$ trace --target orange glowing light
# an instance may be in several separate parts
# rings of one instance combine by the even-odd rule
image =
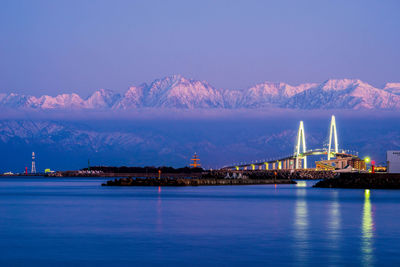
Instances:
[[[196,152],[191,160],[192,161],[194,162],[190,164],[191,167],[196,168],[201,167],[201,164],[199,162],[200,160],[197,154]]]

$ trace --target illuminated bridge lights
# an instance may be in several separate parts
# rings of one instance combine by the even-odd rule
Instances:
[[[266,160],[258,161],[251,163],[246,163],[242,162],[237,165],[225,167],[224,169],[241,170],[253,170],[257,169],[260,170],[295,169],[301,169],[299,168],[307,169],[307,156],[323,155],[327,155],[328,160],[334,157],[346,155],[352,156],[351,154],[345,153],[343,149],[341,154],[338,147],[339,145],[338,141],[336,121],[334,115],[332,115],[330,124],[329,133],[329,141],[328,148],[316,149],[307,150],[306,146],[305,137],[304,122],[300,121],[299,127],[296,140],[295,151],[293,155],[288,156],[273,160]],[[368,163],[371,159],[367,158],[364,160]],[[332,141],[334,146],[332,149]]]
[[[298,169],[299,167],[299,159],[302,158],[304,159],[304,167],[302,168],[307,168],[307,158],[305,157],[300,156],[301,152],[300,153],[301,147],[302,144],[302,153],[306,153],[305,134],[303,121],[300,121],[299,130],[298,128],[297,142],[295,155],[294,155],[296,159],[295,169]]]
[[[333,116],[332,114],[330,128],[329,138],[328,153],[327,151],[328,157],[328,159],[329,161],[332,155],[331,152],[332,141],[332,137],[334,137],[334,146],[335,144],[334,151],[335,153],[339,153],[338,145],[337,130],[335,118],[334,114]]]

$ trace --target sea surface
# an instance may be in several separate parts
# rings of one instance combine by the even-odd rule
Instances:
[[[43,178],[0,177],[0,266],[223,266],[378,266],[400,266],[400,190],[317,189],[311,187],[314,181],[301,181],[296,185],[214,186],[190,187],[102,187],[103,178]]]

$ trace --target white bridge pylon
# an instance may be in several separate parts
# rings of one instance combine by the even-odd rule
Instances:
[[[334,152],[337,153],[339,152],[338,146],[337,129],[336,125],[335,116],[333,115],[332,114],[330,126],[329,141],[328,150],[327,157],[328,155],[328,160],[330,160],[331,156],[332,136],[334,139]]]
[[[300,155],[306,153],[305,133],[304,129],[304,125],[303,121],[300,121],[300,123],[297,138],[297,142],[295,154],[295,160],[296,160],[295,164],[295,168],[298,169],[299,167],[299,161],[302,157],[304,160],[304,164],[303,168],[307,169],[307,158],[306,156],[302,156]],[[301,144],[302,146],[302,152],[301,149]]]

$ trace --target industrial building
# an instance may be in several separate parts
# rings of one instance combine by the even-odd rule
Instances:
[[[390,173],[400,173],[400,151],[387,151],[387,172]]]

